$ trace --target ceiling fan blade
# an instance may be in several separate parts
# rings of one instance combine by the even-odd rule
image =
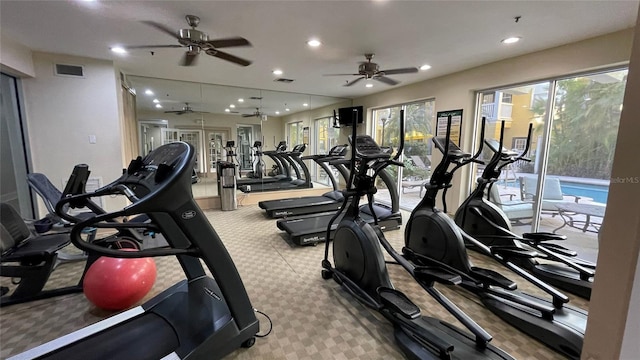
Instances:
[[[198,54],[196,53],[185,52],[185,53],[181,60],[180,65],[183,66],[191,66],[195,65],[197,57]]]
[[[401,68],[385,70],[381,70],[378,72],[383,73],[386,75],[401,74],[413,73],[417,73],[419,71],[418,68],[414,67],[409,67],[405,68]]]
[[[324,74],[321,76],[358,76],[361,74]]]
[[[170,28],[163,24],[158,23],[153,21],[142,21],[142,22],[155,28],[175,38],[178,38],[178,33],[174,30]]]
[[[180,45],[175,44],[177,45],[148,45],[128,46],[123,46],[122,48],[126,50],[133,49],[144,49],[163,48],[180,48],[184,46]]]
[[[395,85],[399,84],[399,82],[390,78],[383,76],[376,76],[372,78],[374,79],[387,84],[390,85]]]
[[[255,116],[255,114],[242,114],[242,117],[251,117]]]
[[[207,54],[211,56],[217,57],[221,59],[229,61],[242,66],[247,66],[251,64],[252,63],[251,61],[240,58],[222,51],[210,49],[206,51]]]
[[[364,76],[359,78],[358,78],[350,82],[349,82],[343,86],[351,86],[363,79],[365,78]]]
[[[208,41],[206,42],[215,48],[237,47],[244,46],[252,46],[248,40],[241,37],[235,37],[233,38],[217,39]]]

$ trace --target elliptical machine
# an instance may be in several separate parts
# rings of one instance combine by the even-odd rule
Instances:
[[[567,357],[579,360],[582,348],[588,313],[584,310],[564,305],[570,300],[567,296],[519,267],[516,263],[522,259],[531,259],[539,255],[535,252],[512,246],[487,246],[461,230],[447,214],[443,191],[444,212],[436,208],[435,204],[438,192],[451,187],[451,181],[455,171],[461,167],[472,162],[483,163],[478,158],[482,152],[483,142],[474,156],[464,152],[450,141],[451,119],[449,116],[445,138],[436,137],[432,139],[437,148],[443,153],[443,158],[433,172],[424,197],[412,212],[405,229],[405,246],[402,251],[406,258],[417,265],[438,267],[455,273],[461,276],[462,280],[461,286],[477,295],[486,307],[508,323]],[[551,296],[552,301],[516,290],[517,284],[497,272],[473,266],[466,253],[465,242],[471,244],[480,252],[492,258]],[[484,117],[480,137],[484,139]],[[449,171],[451,164],[455,166]]]
[[[513,359],[507,353],[489,344],[491,336],[482,329],[433,287],[435,281],[451,284],[460,283],[460,277],[449,272],[427,267],[413,267],[394,251],[390,252],[430,294],[466,326],[474,335],[469,334],[452,325],[431,317],[421,316],[419,308],[404,294],[393,287],[388,275],[384,257],[380,247],[380,242],[388,249],[392,249],[377,225],[371,225],[360,218],[359,198],[366,195],[371,207],[376,190],[375,183],[377,175],[390,165],[404,165],[397,160],[402,152],[403,139],[396,156],[392,159],[389,153],[382,150],[369,135],[356,135],[356,119],[354,115],[353,125],[350,175],[342,206],[327,227],[327,239],[331,231],[332,223],[344,212],[342,219],[336,229],[333,241],[333,254],[334,268],[328,258],[330,243],[326,241],[322,273],[324,279],[332,278],[362,303],[379,312],[394,325],[394,334],[397,344],[409,359]],[[401,134],[404,134],[404,115],[401,111]]]
[[[262,145],[262,141],[255,141],[253,145],[253,165],[252,163],[253,170],[246,175],[250,178],[261,179],[266,176],[266,165],[262,157],[263,156]]]
[[[227,162],[232,163],[236,166],[236,175],[237,179],[241,178],[240,166],[236,150],[235,141],[230,140],[228,141],[227,141],[225,145],[226,159]]]
[[[138,258],[152,256],[176,256],[187,277],[143,304],[18,355],[14,359],[151,359],[219,359],[242,346],[249,347],[255,343],[255,336],[259,330],[259,324],[239,274],[223,243],[192,196],[190,179],[195,157],[194,147],[184,142],[174,142],[157,148],[145,157],[133,160],[123,175],[113,182],[95,191],[67,197],[57,203],[56,213],[74,223],[74,218],[62,210],[68,204],[75,206],[83,205],[93,197],[124,195],[132,203],[119,211],[104,213],[77,223],[71,231],[71,243],[93,256],[106,256],[126,258]],[[169,247],[134,251],[124,251],[108,248],[87,242],[81,237],[82,229],[89,228],[122,230],[143,228],[164,234]],[[146,213],[151,221],[143,224],[119,221],[122,218]],[[202,263],[207,266],[213,277],[207,276]]]
[[[455,223],[468,234],[488,246],[511,246],[523,248],[522,243],[536,250],[545,262],[541,263],[533,258],[517,258],[513,261],[537,277],[550,284],[584,298],[590,299],[595,267],[594,263],[578,258],[576,252],[558,244],[547,242],[565,240],[567,236],[546,232],[524,233],[521,237],[512,232],[509,219],[501,209],[491,202],[484,198],[484,194],[489,194],[492,187],[498,179],[503,168],[508,165],[520,160],[529,161],[525,156],[529,148],[532,130],[532,124],[529,129],[525,148],[520,154],[503,149],[504,120],[501,124],[500,138],[499,142],[484,140],[485,143],[494,153],[477,182],[477,187],[461,205],[455,213]],[[467,243],[469,249],[476,249],[473,244]]]

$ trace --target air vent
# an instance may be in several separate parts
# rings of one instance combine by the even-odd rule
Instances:
[[[294,81],[293,79],[279,78],[277,79],[276,79],[273,81],[285,83],[290,83]]]
[[[84,70],[83,66],[77,65],[59,64],[55,64],[55,75],[61,76],[74,77],[79,77],[84,78]]]

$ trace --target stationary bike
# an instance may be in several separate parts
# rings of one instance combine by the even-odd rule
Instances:
[[[360,218],[359,198],[367,195],[369,206],[373,206],[373,196],[376,192],[375,182],[377,175],[390,165],[403,166],[397,159],[402,152],[403,139],[396,156],[392,159],[389,153],[382,150],[369,135],[356,136],[355,116],[353,124],[350,177],[341,209],[333,218],[327,227],[327,239],[334,221],[344,212],[342,219],[336,229],[333,241],[333,267],[328,258],[330,244],[326,241],[322,275],[324,279],[332,278],[362,303],[379,312],[394,325],[394,334],[397,344],[409,359],[513,359],[507,353],[489,344],[492,337],[481,328],[433,287],[435,281],[449,284],[460,283],[460,277],[449,272],[425,266],[413,267],[392,249],[377,225],[371,225]],[[380,243],[390,252],[431,295],[463,323],[473,334],[469,334],[448,323],[432,317],[422,316],[419,308],[403,293],[395,289],[390,281]],[[403,115],[401,111],[401,134],[403,134]]]
[[[408,260],[417,265],[426,266],[437,266],[442,269],[454,272],[462,277],[461,286],[478,296],[485,306],[505,321],[567,357],[579,360],[583,343],[588,313],[584,310],[564,305],[570,301],[567,296],[519,267],[516,262],[537,257],[537,252],[512,246],[488,246],[467,234],[444,212],[436,208],[435,203],[439,191],[450,188],[453,175],[457,169],[472,162],[483,163],[478,159],[482,150],[482,142],[476,154],[472,155],[464,152],[450,140],[451,118],[448,118],[446,138],[436,137],[432,139],[436,148],[443,153],[443,158],[433,172],[424,197],[412,212],[405,229],[405,247],[402,252]],[[517,284],[496,271],[475,267],[469,260],[466,251],[465,242],[472,245],[479,251],[495,260],[551,296],[551,301],[516,290]],[[480,138],[484,137],[484,117]]]
[[[525,156],[529,148],[532,128],[530,124],[525,148],[520,154],[503,149],[504,120],[501,125],[500,142],[484,140],[485,144],[492,150],[494,154],[478,180],[476,188],[457,210],[455,216],[455,221],[465,232],[484,244],[488,246],[514,246],[522,248],[524,243],[541,254],[539,258],[515,258],[514,262],[545,282],[584,298],[589,299],[591,294],[592,284],[595,271],[595,264],[585,260],[577,258],[577,252],[550,241],[566,240],[566,236],[547,232],[525,233],[520,236],[512,232],[509,219],[502,210],[484,197],[485,193],[489,194],[492,187],[500,176],[502,168],[517,161],[529,161]],[[467,244],[470,249],[475,249],[471,244]]]

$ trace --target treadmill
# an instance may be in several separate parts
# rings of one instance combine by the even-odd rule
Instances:
[[[278,144],[275,150],[271,151],[262,151],[262,142],[257,140],[254,144],[254,148],[256,148],[256,156],[262,157],[260,156],[266,155],[270,157],[278,167],[282,170],[280,175],[278,175],[271,177],[246,177],[238,179],[236,181],[237,186],[248,185],[277,182],[280,181],[291,181],[289,170],[288,166],[283,166],[281,159],[277,157],[277,154],[286,151],[286,142],[282,141]]]
[[[327,240],[327,229],[331,219],[335,215],[335,211],[325,213],[308,215],[292,218],[281,219],[277,221],[277,227],[287,233],[291,241],[297,245],[314,245]],[[389,191],[391,199],[391,206],[376,201],[373,205],[373,212],[371,210],[368,203],[360,206],[360,217],[365,221],[369,223],[374,223],[373,213],[377,214],[379,228],[383,231],[395,230],[400,228],[402,224],[402,218],[399,208],[399,197],[396,182],[386,170],[379,173],[379,177],[384,183]],[[342,214],[332,224],[330,235],[331,239],[337,226],[342,218]],[[340,164],[349,165],[349,160],[339,160],[335,161],[331,161],[330,164]]]
[[[11,360],[26,359],[104,360],[111,359],[220,359],[240,348],[253,346],[259,327],[259,322],[236,267],[222,241],[193,198],[191,190],[191,173],[195,160],[194,147],[184,142],[174,142],[160,146],[145,157],[134,159],[119,179],[95,191],[63,198],[56,206],[56,212],[68,221],[77,222],[76,218],[64,212],[65,205],[82,205],[97,197],[123,195],[132,203],[118,211],[101,214],[79,222],[72,229],[70,237],[73,244],[93,257],[106,256],[124,258],[139,258],[153,256],[177,256],[186,277],[143,304],[12,357]],[[160,231],[168,242],[168,247],[135,251],[124,251],[97,245],[93,242],[87,242],[81,235],[82,230],[89,227],[112,229],[145,228],[149,231]],[[121,222],[120,218],[146,214],[152,221],[146,224]],[[203,263],[213,275],[207,276]]]
[[[323,212],[335,211],[339,209],[342,203],[344,198],[341,191],[338,191],[339,185],[338,181],[329,167],[328,162],[336,160],[342,159],[348,150],[348,145],[336,145],[326,154],[311,155],[302,157],[301,160],[313,160],[322,168],[329,177],[333,187],[333,191],[330,191],[320,196],[308,196],[302,197],[262,201],[258,203],[259,207],[265,210],[267,215],[272,218],[280,218],[290,216],[302,215]],[[346,181],[348,180],[348,170],[342,165],[335,164],[335,167]]]
[[[237,186],[239,190],[246,193],[272,191],[297,189],[302,188],[312,188],[313,186],[310,179],[310,174],[308,168],[300,158],[300,156],[306,149],[306,144],[298,144],[289,152],[284,152],[274,153],[273,155],[281,160],[283,164],[289,164],[296,174],[297,178],[289,181],[281,181],[269,183],[261,183]],[[300,174],[300,169],[303,171],[304,175]]]

